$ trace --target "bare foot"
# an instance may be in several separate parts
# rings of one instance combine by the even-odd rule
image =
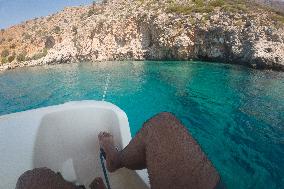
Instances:
[[[98,178],[95,178],[91,184],[88,186],[92,189],[106,189],[106,187],[104,183],[102,178],[100,177],[96,177]]]
[[[119,154],[119,153],[115,147],[113,137],[110,133],[104,132],[102,132],[98,135],[100,146],[104,151],[106,155],[106,160],[107,168],[109,172],[113,172],[118,169],[120,165]]]

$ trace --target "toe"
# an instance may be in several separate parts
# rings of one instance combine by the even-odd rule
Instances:
[[[100,132],[98,136],[99,140],[101,140],[105,137],[105,133],[107,132]]]
[[[108,137],[112,136],[110,133],[106,132],[104,132],[104,137]]]
[[[106,132],[100,132],[98,136],[98,137],[101,141],[103,138],[112,137],[112,135],[110,133]]]

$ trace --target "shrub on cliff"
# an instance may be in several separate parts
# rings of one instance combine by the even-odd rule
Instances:
[[[177,4],[172,4],[168,7],[167,8],[167,12],[172,12],[186,14],[190,14],[192,11],[192,7],[190,6],[181,5]]]
[[[279,22],[283,24],[284,24],[284,16],[276,14],[272,16],[272,19],[277,22]]]
[[[28,53],[25,52],[20,53],[17,57],[17,61],[21,62],[26,60],[26,54]]]
[[[168,7],[166,8],[167,12],[173,12],[181,14],[189,14],[193,12],[202,13],[208,13],[214,11],[214,8],[218,8],[217,7],[221,8],[221,10],[228,12],[246,12],[250,9],[248,8],[252,9],[255,7],[259,7],[258,5],[242,0],[213,0],[209,1],[201,0],[192,0],[193,3],[183,4],[179,4],[175,2],[174,1],[170,3]]]
[[[37,60],[46,56],[48,52],[46,48],[42,50],[43,51],[38,53],[34,55],[33,55],[31,59],[36,60]]]
[[[27,33],[23,33],[22,36],[24,40],[29,40],[31,37],[31,35]]]
[[[212,0],[214,1],[210,1],[209,4],[211,6],[216,7],[220,7],[224,5],[225,3],[225,1],[223,0]]]
[[[97,15],[102,13],[104,9],[101,7],[96,7],[92,8],[88,11],[87,16],[89,17],[93,15]]]
[[[8,62],[7,57],[2,57],[1,62],[3,64],[7,63]]]
[[[17,44],[12,43],[14,44],[10,45],[11,50],[12,49],[15,49],[16,45]]]
[[[213,11],[214,9],[214,7],[210,6],[198,7],[200,6],[187,6],[179,5],[175,5],[170,7],[167,9],[167,12],[173,12],[183,14],[189,14],[193,12],[200,13],[208,13]]]
[[[193,2],[194,2],[196,6],[201,7],[205,5],[205,1],[203,0],[193,0]]]
[[[90,9],[88,12],[87,16],[89,17],[93,15],[95,13],[94,9]]]
[[[1,57],[5,58],[5,57],[9,56],[10,53],[8,49],[4,49],[1,53]]]
[[[194,0],[193,3],[194,4],[180,4],[173,2],[167,7],[166,8],[166,12],[168,12],[173,13],[173,12],[181,14],[189,14],[193,12],[204,13],[208,13],[213,11],[215,7],[208,3],[203,0]],[[213,5],[218,6],[216,5],[222,4],[222,0],[214,0],[214,1]]]
[[[11,56],[8,57],[8,62],[10,62],[11,63],[16,57],[15,51]]]
[[[59,26],[55,26],[53,30],[54,33],[59,34],[61,30]]]
[[[76,26],[72,26],[72,30],[70,31],[74,32],[72,33],[76,35],[78,31],[78,27]]]

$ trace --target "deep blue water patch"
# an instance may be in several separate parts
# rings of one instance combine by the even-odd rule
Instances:
[[[284,188],[284,73],[278,72],[253,70],[239,66],[200,62],[109,62],[93,63],[83,62],[85,63],[58,65],[18,69],[0,73],[0,115],[41,107],[58,104],[74,100],[102,100],[106,83],[109,79],[108,89],[106,93],[106,100],[117,105],[127,113],[129,119],[132,135],[136,133],[142,125],[144,121],[161,111],[171,111],[179,117],[200,144],[220,173],[227,188],[242,188],[246,189],[253,188],[268,188],[273,189]]]

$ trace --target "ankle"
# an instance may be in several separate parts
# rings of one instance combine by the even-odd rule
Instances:
[[[113,157],[109,159],[109,168],[108,168],[110,172],[113,172],[121,168],[122,168],[121,157],[120,152],[116,152],[114,155],[113,153]]]

